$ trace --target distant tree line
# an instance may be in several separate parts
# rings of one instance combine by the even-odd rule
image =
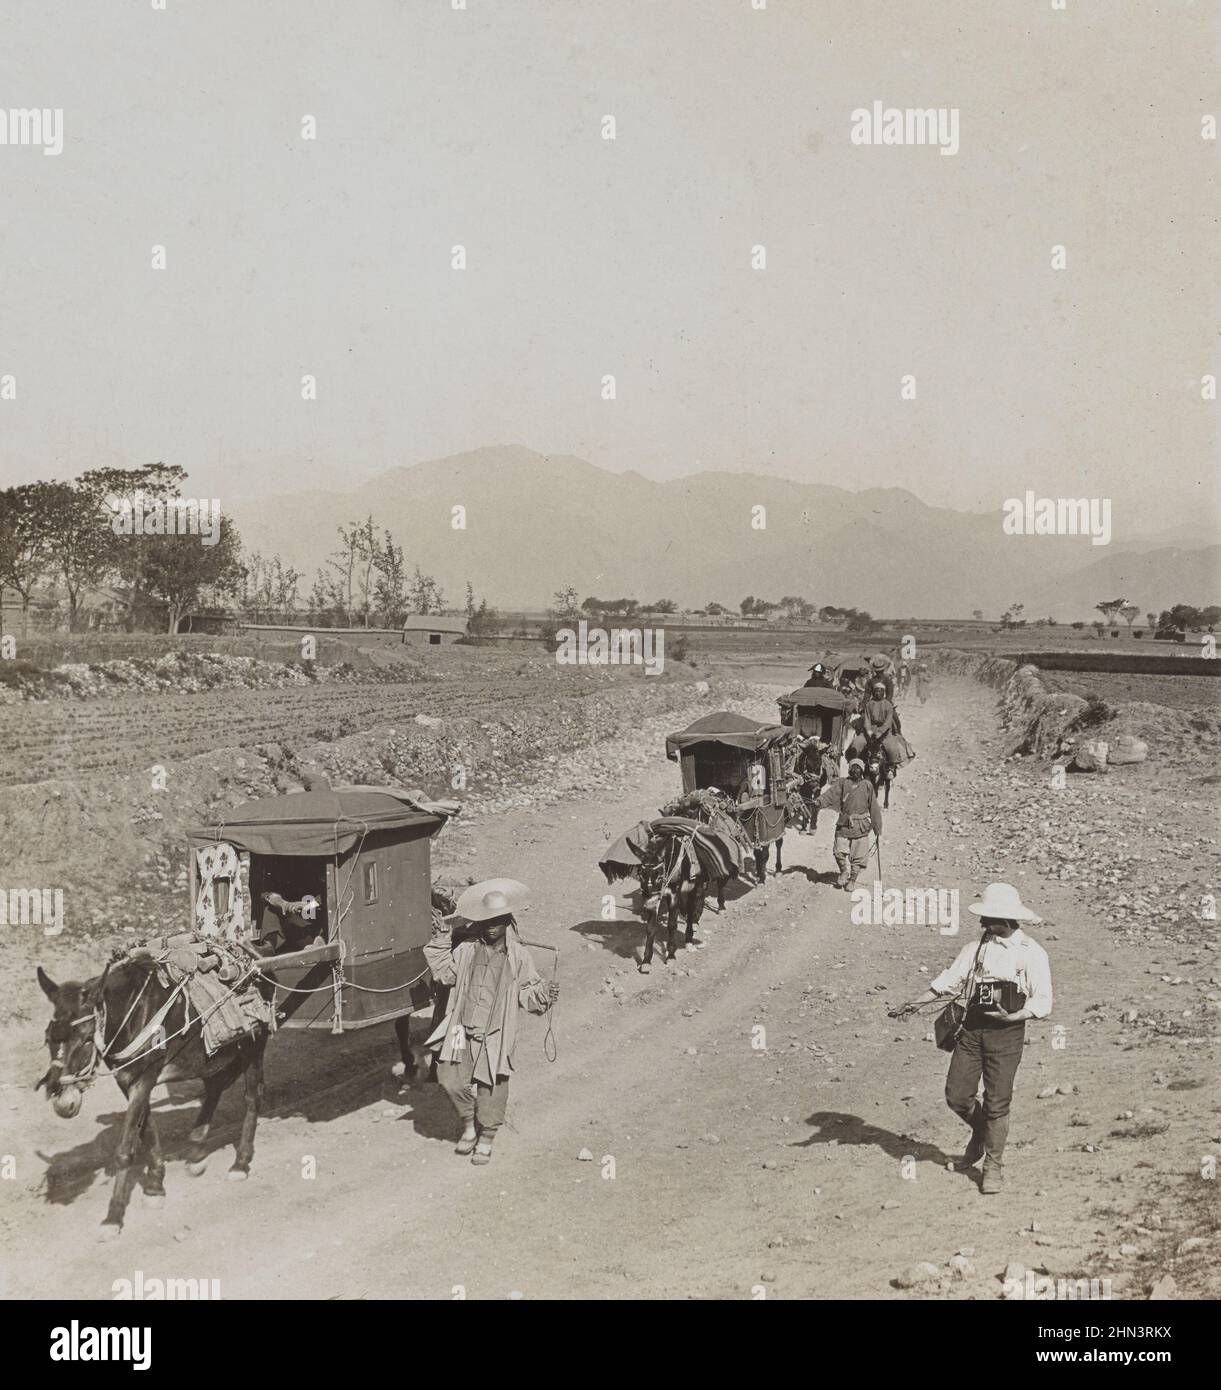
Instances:
[[[1177,603],[1172,608],[1162,610],[1160,614],[1149,611],[1144,614],[1149,628],[1158,640],[1182,640],[1188,632],[1213,632],[1221,619],[1221,606],[1196,607]],[[1123,619],[1130,635],[1140,639],[1144,631],[1133,626],[1141,616],[1139,605],[1122,597],[1097,602],[1094,607],[1102,616],[1091,623],[1100,638],[1109,630],[1112,636],[1119,636],[1118,622]],[[1023,603],[1014,603],[1000,616],[1000,631],[1027,627]],[[1050,616],[1033,620],[1030,626],[1057,626],[1057,619]],[[1084,619],[1071,622],[1073,630],[1083,630],[1087,625]],[[983,616],[976,610],[976,617]]]
[[[183,531],[185,469],[158,463],[132,469],[104,468],[87,471],[71,482],[39,481],[0,490],[0,593],[10,589],[20,605],[22,636],[27,634],[33,607],[46,624],[78,631],[87,626],[178,631],[187,615],[225,612],[234,607],[247,621],[321,626],[400,626],[407,615],[444,612],[445,596],[438,581],[417,564],[410,567],[389,529],[376,527],[373,517],[338,525],[336,544],[315,575],[308,599],[300,596],[304,575],[277,555],[244,552],[237,529],[226,515],[209,515],[210,534]],[[476,639],[493,635],[500,624],[496,610],[467,583],[465,605],[469,633]],[[195,517],[203,516],[205,499],[197,499]]]

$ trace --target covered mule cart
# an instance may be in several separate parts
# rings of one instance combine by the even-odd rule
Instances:
[[[247,801],[216,822],[190,830],[191,926],[199,934],[248,941],[264,953],[263,973],[275,980],[282,1027],[340,1032],[406,1016],[432,1002],[424,950],[432,929],[430,842],[458,809],[457,802],[431,802],[418,793],[378,787],[334,787],[323,783],[308,790]]]
[[[683,792],[687,794],[714,788],[723,793],[758,860],[758,852],[783,836],[788,795],[786,785],[786,748],[794,738],[792,728],[762,723],[727,711],[701,717],[684,730],[667,736],[666,755],[681,764]]]
[[[852,703],[846,695],[837,690],[824,687],[802,687],[778,699],[781,724],[791,729],[803,739],[814,738],[837,760],[842,754],[850,732],[849,721],[853,713]]]

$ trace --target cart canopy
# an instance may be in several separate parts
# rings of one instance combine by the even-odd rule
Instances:
[[[754,753],[761,752],[791,737],[792,730],[785,726],[761,723],[750,718],[729,712],[718,712],[698,719],[685,730],[669,735],[666,740],[666,756],[675,761],[685,751],[701,743],[714,743]]]
[[[457,808],[455,803],[427,801],[421,794],[392,788],[338,787],[324,786],[308,790],[246,801],[210,824],[193,827],[188,833],[192,844],[227,842],[240,850],[262,855],[331,857],[348,853],[370,832],[415,828],[430,836],[436,833]]]
[[[802,687],[779,699],[778,703],[782,708],[821,709],[840,711],[848,705],[847,697],[840,692],[829,687]]]

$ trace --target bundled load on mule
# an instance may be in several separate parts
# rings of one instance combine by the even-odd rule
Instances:
[[[736,836],[692,818],[675,815],[664,815],[659,819],[639,822],[610,845],[599,860],[599,868],[610,885],[634,877],[647,897],[655,887],[653,880],[662,859],[661,844],[669,840],[688,839],[701,872],[711,883],[720,883],[739,876],[742,864],[741,846]]]
[[[770,844],[776,844],[776,869],[781,869],[781,851],[789,792],[785,753],[794,738],[791,727],[767,724],[725,710],[699,718],[686,729],[670,735],[666,741],[667,757],[681,763],[684,794],[716,788],[725,797],[724,806],[739,825],[754,856],[757,880],[764,881]]]
[[[710,888],[716,891],[719,910],[725,910],[724,889],[727,881],[740,875],[743,849],[735,836],[693,818],[665,814],[657,820],[640,822],[610,845],[598,862],[609,885],[634,877],[641,889],[641,909],[646,919],[646,941],[640,968],[646,974],[651,964],[657,924],[664,919],[668,926],[665,960],[674,959],[678,924],[680,911],[686,920],[686,943],[691,944]]]
[[[688,792],[660,807],[661,816],[677,816],[700,821],[737,843],[743,850],[752,847],[746,832],[736,816],[734,802],[727,794],[714,787],[710,787]]]
[[[148,959],[168,996],[160,1011],[164,1018],[180,990],[185,996],[187,1027],[198,1021],[206,1053],[211,1056],[227,1044],[262,1027],[274,1032],[276,1021],[269,989],[261,979],[262,954],[247,944],[191,931],[147,940],[127,953],[132,960]],[[162,1027],[156,1015],[144,1035],[108,1057],[112,1063],[136,1054]]]

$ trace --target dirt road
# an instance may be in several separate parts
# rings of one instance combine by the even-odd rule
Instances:
[[[642,930],[628,909],[605,922],[597,853],[609,839],[675,792],[674,765],[626,747],[623,779],[594,806],[575,799],[485,819],[454,845],[465,875],[514,874],[534,889],[523,935],[562,948],[554,1065],[543,1059],[544,1023],[530,1018],[494,1163],[480,1170],[451,1152],[455,1129],[445,1096],[428,1086],[397,1096],[389,1028],[339,1040],[282,1035],[269,1050],[267,1104],[249,1182],[225,1182],[231,1149],[217,1151],[204,1177],[189,1178],[179,1158],[194,1104],[162,1098],[158,1110],[170,1160],[165,1207],[151,1209],[138,1191],[120,1242],[95,1246],[120,1108],[113,1082],[96,1085],[80,1118],[68,1125],[27,1088],[43,1062],[33,1033],[6,1046],[23,1079],[0,1094],[15,1180],[0,1184],[7,1295],[111,1298],[115,1279],[217,1278],[222,1297],[467,1298],[911,1297],[890,1282],[908,1266],[970,1250],[967,1273],[923,1286],[941,1296],[996,1298],[1006,1263],[1111,1280],[1113,1297],[1143,1297],[1156,1277],[1171,1270],[1181,1297],[1217,1292],[1217,1182],[1201,1175],[1202,1159],[1220,1151],[1215,1039],[1132,1038],[1119,1009],[1166,1007],[1218,966],[1211,947],[1170,946],[1156,958],[1111,934],[1066,885],[1003,869],[1046,919],[1033,933],[1051,952],[1057,1000],[1052,1021],[1028,1026],[1028,1050],[1018,1074],[1005,1194],[984,1199],[972,1178],[946,1170],[965,1133],[941,1100],[946,1058],[925,1040],[926,1021],[890,1022],[885,1007],[918,992],[959,946],[932,925],[853,925],[850,898],[830,887],[829,817],[814,837],[786,836],[784,873],[705,916],[702,946],[643,977],[635,970]],[[965,868],[987,827],[952,827],[935,794],[940,769],[950,763],[984,803],[999,747],[990,692],[949,684],[905,719],[920,757],[903,775],[882,840],[887,885],[960,889],[963,910],[981,884]],[[221,1112],[228,1144],[238,1103],[234,1092]],[[1051,1085],[1073,1092],[1036,1100]]]

